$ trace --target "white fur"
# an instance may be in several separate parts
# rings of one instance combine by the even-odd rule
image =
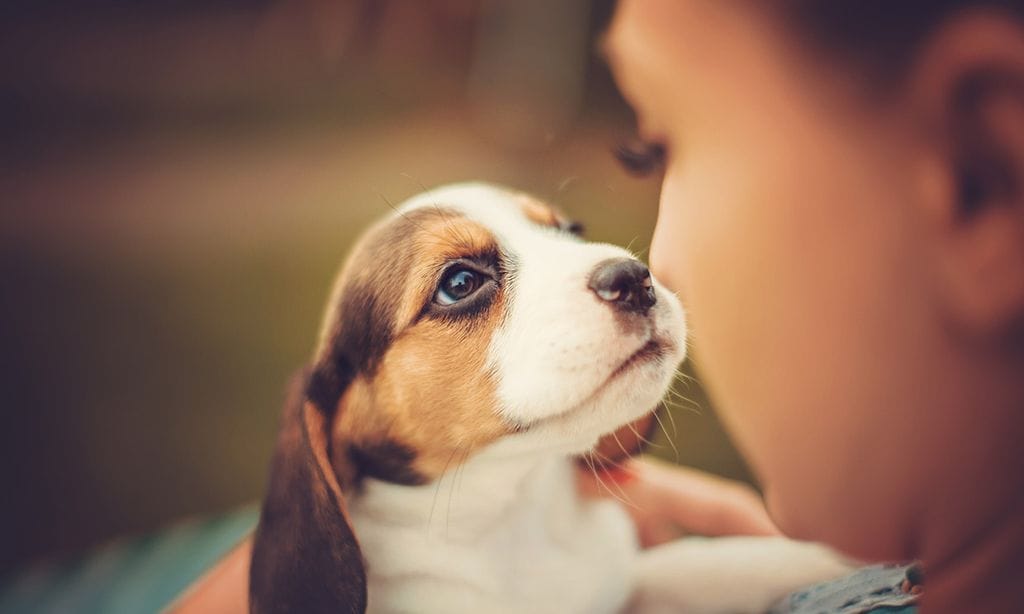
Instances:
[[[353,501],[349,511],[368,564],[369,612],[618,612],[624,608],[631,594],[631,570],[637,546],[632,523],[618,504],[611,501],[581,501],[575,494],[571,467],[563,455],[527,453],[501,441],[431,485],[407,487],[375,481],[368,482],[364,494]]]
[[[530,427],[491,444],[429,485],[409,487],[369,479],[348,506],[367,564],[370,612],[649,612],[657,611],[718,612],[758,611],[799,585],[832,577],[848,569],[825,550],[784,540],[765,539],[688,541],[640,552],[631,520],[618,502],[581,500],[576,493],[570,456],[590,449],[600,437],[656,407],[685,354],[685,321],[677,297],[655,282],[657,302],[646,319],[638,317],[628,326],[586,286],[590,272],[603,260],[631,255],[616,246],[586,243],[557,230],[542,228],[524,218],[514,193],[482,184],[464,184],[427,192],[408,201],[399,212],[432,205],[454,209],[491,229],[509,262],[507,314],[491,342],[488,367],[496,374],[501,415],[512,423]],[[654,335],[673,343],[666,356],[612,374]]]
[[[791,540],[781,537],[735,537],[701,538],[685,538],[643,551],[633,569],[634,589],[629,612],[647,614],[741,612],[762,612],[794,589],[843,575],[851,571],[851,565],[822,545]]]

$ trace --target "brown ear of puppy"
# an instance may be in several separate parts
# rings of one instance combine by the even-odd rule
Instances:
[[[305,370],[293,378],[285,407],[272,465],[268,489],[255,535],[250,572],[249,606],[252,613],[300,612],[307,613],[333,612],[362,613],[366,610],[367,596],[365,569],[360,549],[348,517],[345,501],[328,455],[331,416],[342,386],[328,385],[330,394],[324,394],[324,380],[317,374]],[[332,396],[335,403],[325,403]]]

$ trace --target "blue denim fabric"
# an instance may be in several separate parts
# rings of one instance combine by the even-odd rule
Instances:
[[[920,585],[920,573],[916,565],[874,565],[859,569],[849,575],[803,589],[790,594],[770,609],[770,614],[913,614],[917,612],[916,603],[919,595],[904,591],[906,583],[915,586]]]

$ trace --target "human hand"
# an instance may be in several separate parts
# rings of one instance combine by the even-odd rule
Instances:
[[[693,469],[674,465],[648,457],[634,457],[613,468],[593,468],[585,464],[579,465],[577,480],[581,494],[590,497],[613,497],[621,500],[636,524],[641,545],[646,548],[667,542],[686,534],[696,534],[708,536],[741,535],[778,535],[779,531],[770,519],[760,495],[748,485]]]

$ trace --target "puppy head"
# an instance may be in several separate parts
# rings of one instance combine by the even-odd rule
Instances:
[[[303,394],[286,414],[253,558],[252,604],[280,604],[309,611],[311,603],[288,585],[339,582],[337,573],[353,575],[346,565],[357,547],[347,524],[341,492],[356,488],[367,477],[411,485],[424,484],[440,476],[452,462],[495,443],[523,452],[582,453],[592,448],[599,437],[647,414],[660,400],[684,354],[685,323],[678,300],[651,278],[646,268],[620,247],[584,242],[572,232],[576,229],[549,207],[525,195],[481,184],[444,187],[412,198],[361,238],[338,277]],[[349,548],[326,557],[336,564],[262,563],[285,539],[289,554],[301,558],[295,531],[302,530],[323,545],[340,537]],[[365,601],[365,587],[359,597],[346,597],[359,608]],[[284,438],[291,420],[298,436]],[[333,506],[329,513],[314,508],[321,503]],[[304,488],[314,495],[293,493]]]

